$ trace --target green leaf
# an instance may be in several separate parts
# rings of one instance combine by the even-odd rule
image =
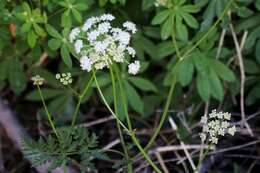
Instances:
[[[234,74],[226,65],[219,61],[214,59],[211,59],[211,63],[210,67],[212,67],[216,74],[221,78],[226,81],[230,82],[234,82],[235,80],[235,76]]]
[[[1,81],[5,80],[8,76],[8,70],[9,60],[5,60],[1,62],[0,65],[0,81]]]
[[[48,42],[48,46],[53,50],[57,50],[61,45],[61,40],[57,39],[50,39]]]
[[[222,101],[224,97],[224,93],[222,85],[220,80],[217,75],[213,69],[210,69],[209,71],[210,83],[211,91],[211,95],[215,98],[220,101]]]
[[[257,62],[260,64],[260,40],[259,38],[256,44],[255,53],[255,54]]]
[[[36,33],[40,36],[44,37],[46,35],[44,29],[43,31],[43,27],[42,29],[39,25],[34,23],[33,26],[35,30]]]
[[[33,30],[32,30],[28,33],[27,37],[27,41],[29,46],[32,48],[35,46],[37,40],[37,36]]]
[[[70,13],[68,10],[66,11],[62,14],[61,24],[63,27],[70,28],[71,26],[71,22],[72,24],[71,20]]]
[[[152,23],[154,25],[160,24],[164,22],[170,14],[170,11],[169,10],[165,10],[160,12],[153,18]]]
[[[61,39],[62,37],[59,33],[55,28],[48,24],[46,24],[46,29],[49,35],[51,35],[53,37]]]
[[[156,59],[159,60],[160,60],[168,56],[173,54],[175,52],[175,48],[174,50],[173,45],[171,41],[164,41],[166,42],[162,42],[158,44],[156,50],[157,50]]]
[[[248,74],[258,74],[260,69],[259,68],[259,67],[255,61],[248,59],[244,59],[245,72]]]
[[[197,29],[199,25],[197,21],[194,17],[187,13],[183,12],[182,11],[181,15],[187,24],[191,27],[195,29]]]
[[[64,43],[61,47],[61,57],[64,63],[70,68],[72,67],[72,62],[69,51],[69,47],[65,44]]]
[[[246,105],[250,105],[249,106],[255,103],[256,103],[257,100],[260,99],[260,85],[257,85],[253,87],[246,98]]]
[[[135,86],[141,90],[146,91],[150,91],[157,92],[156,86],[151,82],[148,80],[144,78],[138,77],[128,77],[128,80]]]
[[[126,95],[130,105],[134,110],[142,115],[144,114],[144,104],[136,90],[126,81],[125,80],[125,84],[126,90],[125,89]]]
[[[203,75],[200,73],[199,73],[196,81],[197,87],[198,92],[201,98],[206,102],[209,100],[210,96],[210,83],[208,78],[207,75]]]
[[[23,32],[29,32],[31,28],[32,24],[31,22],[27,22],[23,24],[21,30]]]
[[[80,23],[82,22],[82,17],[80,13],[76,10],[74,9],[72,9],[72,13],[76,20]]]
[[[178,34],[176,34],[179,39],[183,41],[187,41],[188,39],[188,32],[186,27],[182,22],[181,16],[177,15],[176,16],[176,26],[175,24],[176,28],[176,33]]]
[[[44,99],[47,100],[54,98],[65,93],[64,92],[63,90],[52,89],[46,88],[42,88],[44,89],[41,89]],[[39,94],[38,89],[31,91],[30,93],[26,95],[26,99],[32,101],[41,101],[41,98]]]
[[[12,90],[15,94],[20,94],[26,87],[27,83],[25,73],[23,72],[22,65],[18,59],[19,58],[14,58],[9,61],[8,68],[8,80],[10,84],[10,86]]]
[[[260,0],[256,0],[255,2],[255,6],[260,12]]]
[[[170,16],[162,26],[161,31],[161,36],[163,40],[165,40],[170,36],[173,29],[173,18],[171,17]]]
[[[193,60],[191,58],[187,58],[183,60],[179,65],[178,78],[182,86],[187,86],[191,81],[193,76],[194,70]]]

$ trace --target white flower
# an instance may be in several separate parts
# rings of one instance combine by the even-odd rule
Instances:
[[[86,31],[90,29],[97,21],[98,23],[98,18],[96,17],[92,17],[87,20],[86,21],[83,26],[82,29],[84,31]]]
[[[33,85],[43,85],[45,79],[38,75],[31,77],[32,82],[33,80]]]
[[[219,143],[218,142],[218,138],[217,137],[213,137],[208,140],[215,144]]]
[[[227,127],[228,129],[229,123],[230,122],[225,121],[221,123],[221,127],[226,129]]]
[[[125,59],[127,54],[134,57],[136,53],[134,49],[129,45],[132,33],[136,32],[136,27],[134,23],[130,22],[126,22],[123,24],[124,30],[120,28],[112,27],[111,22],[115,17],[110,14],[104,14],[97,17],[92,17],[86,20],[84,24],[81,28],[80,33],[82,36],[86,35],[86,39],[78,40],[72,33],[73,38],[75,42],[74,45],[75,52],[81,57],[80,61],[81,69],[89,71],[92,69],[98,69],[109,68],[110,65],[114,63],[124,63],[129,62]],[[140,70],[140,65],[139,61],[129,64],[129,73],[135,74]]]
[[[73,42],[76,38],[80,32],[80,29],[79,28],[76,28],[72,29],[69,35],[69,38],[70,42]]]
[[[74,46],[76,53],[80,53],[80,52],[83,47],[83,41],[81,40],[77,40],[74,45]]]
[[[219,128],[218,133],[218,135],[224,136],[225,134],[225,129],[223,128]]]
[[[230,123],[229,123],[227,119],[230,119],[231,114],[230,113],[216,112],[216,110],[214,110],[209,114],[209,118],[207,119],[206,120],[207,116],[205,114],[201,119],[201,123],[202,121],[203,127],[202,132],[207,136],[209,137],[209,141],[214,144],[217,144],[220,136],[224,136],[226,134],[234,135],[235,131],[236,131],[235,126],[229,128]]]
[[[167,5],[168,0],[156,0],[156,2],[154,3],[156,7],[163,6],[163,7]]]
[[[129,74],[133,74],[134,75],[138,73],[140,69],[140,62],[138,61],[134,61],[134,63],[129,64],[128,67],[128,72]]]
[[[91,42],[95,41],[100,34],[101,33],[96,30],[95,30],[93,31],[92,31],[87,34],[89,42]]]
[[[103,33],[107,33],[111,27],[110,23],[106,22],[99,24],[98,27],[98,32],[102,34]]]
[[[94,47],[95,51],[97,52],[104,53],[108,46],[108,42],[102,41],[104,42],[99,41],[97,42],[96,43]]]
[[[106,21],[111,21],[115,19],[115,18],[113,15],[109,14],[102,14],[104,15],[100,16],[100,20],[104,21],[108,20]]]
[[[229,113],[225,113],[223,114],[224,118],[224,119],[229,120],[231,119],[231,114]]]
[[[89,73],[91,70],[91,64],[90,59],[86,56],[82,56],[80,59],[80,65],[82,69],[83,70],[87,70]]]
[[[236,131],[236,127],[234,126],[232,126],[232,127],[228,129],[228,133],[233,136],[234,136],[234,135]]]
[[[136,26],[133,22],[128,21],[124,23],[123,22],[123,27],[127,28],[125,29],[127,30],[133,32],[131,33],[135,33],[137,31]]]
[[[204,133],[200,133],[199,135],[201,139],[202,143],[203,142],[206,140],[206,134]]]
[[[73,81],[72,76],[71,78],[71,73],[61,73],[63,74],[58,73],[57,75],[56,73],[56,79],[58,79],[63,85],[67,85],[72,83]]]
[[[128,51],[129,55],[131,55],[133,58],[135,56],[136,52],[132,47],[127,47],[126,50]]]
[[[199,121],[203,124],[206,124],[207,122],[207,115],[205,115],[201,117],[201,121]]]
[[[130,40],[130,34],[128,32],[122,31],[120,32],[118,32],[117,38],[118,40],[121,44],[125,45],[129,44]]]

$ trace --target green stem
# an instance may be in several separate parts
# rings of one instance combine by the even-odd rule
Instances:
[[[110,107],[105,98],[100,88],[97,80],[95,74],[94,70],[93,73],[93,74],[96,85],[100,95],[104,103],[115,119],[118,120],[119,123],[123,128],[131,137],[133,141],[144,157],[147,161],[153,168],[157,173],[162,173],[159,168],[155,165],[151,159],[144,150],[135,136],[134,132],[133,131],[129,131],[127,128],[118,118]]]
[[[87,92],[93,81],[93,76],[92,76],[89,82],[88,82],[81,95],[79,95],[79,99],[77,104],[76,107],[75,112],[74,112],[72,121],[71,126],[74,126],[76,122],[77,116],[79,111],[80,105],[82,101],[82,100],[85,96]]]
[[[188,55],[199,45],[200,45],[200,43],[204,41],[212,31],[213,31],[223,18],[229,9],[233,1],[234,0],[230,0],[227,4],[225,8],[217,20],[211,27],[207,32],[207,33],[202,36],[195,44],[193,47],[186,52],[184,54],[181,58],[180,61],[181,61]]]
[[[117,67],[115,67],[116,76],[118,80],[119,83],[120,95],[123,101],[123,107],[124,111],[128,126],[129,130],[132,131],[132,127],[130,117],[128,113],[128,107],[127,109],[126,99],[123,88],[122,83],[122,81],[118,71]]]
[[[207,155],[209,151],[212,146],[213,145],[209,145],[203,154],[203,148],[202,150],[202,154],[200,154],[199,159],[198,165],[197,166],[195,170],[197,172],[199,172],[200,166],[200,165],[203,160]]]
[[[148,143],[145,148],[145,151],[147,151],[150,146],[153,145],[153,144],[161,129],[167,117],[168,112],[170,105],[173,94],[174,88],[176,83],[176,79],[174,76],[174,79],[170,87],[169,94],[168,94],[166,103],[162,116],[158,125],[154,133],[153,134],[153,135]]]
[[[39,85],[37,85],[38,91],[40,95],[42,103],[43,103],[44,108],[47,115],[47,117],[53,131],[58,139],[59,139],[59,136],[56,129],[53,121],[52,120],[51,114],[50,114],[48,110],[44,99]]]
[[[101,97],[103,102],[104,102],[105,105],[108,109],[112,115],[116,120],[118,120],[119,123],[123,128],[129,135],[131,134],[129,130],[127,128],[116,115],[110,107],[105,98],[101,90],[95,74],[95,71],[93,71],[93,76],[96,86]]]
[[[108,69],[110,70],[110,74],[111,78],[113,91],[114,105],[114,109],[116,114],[118,115],[117,100],[116,91],[116,87],[115,80],[112,68],[112,66]],[[129,157],[127,149],[122,133],[120,125],[117,119],[116,123],[117,121],[117,126],[119,133],[120,139],[126,159],[127,159],[127,162],[130,161],[130,157]],[[127,164],[128,173],[132,173],[133,172],[132,165],[130,162],[129,164]]]

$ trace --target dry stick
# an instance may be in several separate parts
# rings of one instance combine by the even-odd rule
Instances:
[[[121,142],[120,139],[115,139],[117,140],[114,140],[105,146],[104,145],[103,150],[108,150],[112,148]]]
[[[48,56],[47,52],[43,52],[40,57],[39,60],[40,61],[38,61],[34,64],[32,65],[35,67],[42,66],[40,65],[44,63],[44,62],[48,57]]]
[[[245,112],[244,97],[244,93],[245,77],[245,73],[243,61],[243,58],[239,43],[233,26],[231,22],[230,24],[230,30],[233,37],[234,42],[237,54],[238,62],[239,60],[240,72],[241,77],[240,92],[240,99],[241,117],[242,120],[241,125],[241,129],[244,125],[246,127],[249,133],[252,137],[254,136],[253,133],[245,119]],[[242,40],[245,40],[247,37],[248,32],[246,30],[243,35]],[[230,17],[230,14],[229,15]]]
[[[178,139],[180,140],[180,143],[183,150],[185,154],[188,159],[188,161],[189,161],[192,168],[194,171],[196,168],[196,167],[192,159],[191,158],[191,157],[187,149],[186,148],[185,144],[184,143],[181,139],[177,133],[176,134]],[[172,118],[170,117],[169,116],[169,121],[171,126],[173,130],[174,131],[176,132],[177,128],[177,127]]]
[[[182,165],[184,169],[185,173],[189,173],[189,171],[185,162],[181,162]],[[174,152],[178,160],[182,160],[182,157],[177,153],[179,152],[175,151]]]
[[[0,172],[5,172],[4,159],[3,161],[2,152],[2,138],[0,134],[0,147],[1,145],[0,152]]]
[[[110,121],[116,119],[112,116],[108,116],[108,117],[101,118],[97,120],[89,122],[90,123],[84,123],[77,126],[81,127],[89,127],[104,123],[108,121]]]
[[[0,123],[4,129],[7,135],[13,142],[16,148],[22,151],[22,147],[21,140],[22,137],[29,137],[27,133],[26,133],[24,129],[18,122],[15,117],[13,113],[3,101],[0,97]],[[44,173],[48,172],[49,163],[43,164],[45,165],[35,167],[38,172],[40,173]],[[52,173],[63,173],[64,168],[60,167],[52,171]],[[71,173],[76,171],[71,168],[69,168],[69,172]]]
[[[198,145],[188,145],[186,144],[185,146],[179,145],[173,145],[169,146],[159,147],[157,149],[158,152],[163,152],[174,151],[172,150],[176,151],[186,149],[184,150],[194,149],[198,149],[202,148],[205,149],[209,147],[208,145],[202,145],[204,146]],[[214,149],[214,147],[211,147],[211,149]]]
[[[204,141],[202,139],[201,142],[201,147],[199,153],[199,159],[198,164],[202,163],[204,148],[202,146],[204,145]],[[205,103],[204,114],[206,117],[208,114],[209,107],[210,103],[210,100]],[[218,52],[220,53],[221,47],[220,45],[218,48]],[[199,171],[200,169],[200,165],[197,165],[198,169]],[[220,41],[219,45],[223,44],[222,43]],[[222,39],[222,42],[223,42],[224,39]]]
[[[226,35],[226,29],[222,29],[222,30],[219,42],[217,52],[216,59],[219,59],[221,51],[222,46],[223,47],[225,35]]]
[[[161,166],[164,172],[165,173],[169,173],[169,171],[164,163],[164,161],[160,153],[161,152],[156,151],[155,154],[157,158],[157,159]]]

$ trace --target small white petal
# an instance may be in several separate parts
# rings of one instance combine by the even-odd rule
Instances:
[[[135,61],[135,62],[128,65],[128,72],[129,74],[133,74],[134,75],[138,73],[140,69],[140,62],[139,61]]]
[[[89,58],[86,56],[84,56],[80,58],[80,65],[82,69],[83,70],[87,70],[89,73],[91,71],[92,67],[91,68],[92,65]]]

